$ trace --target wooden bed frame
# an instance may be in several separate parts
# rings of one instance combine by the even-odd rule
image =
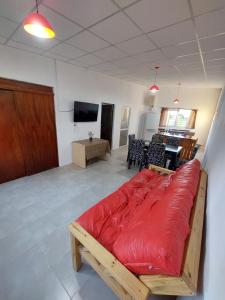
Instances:
[[[82,227],[77,223],[73,223],[69,225],[71,240],[72,258],[74,270],[78,272],[82,265],[81,257],[92,266],[92,267],[120,299],[126,299],[145,300],[152,294],[183,296],[191,296],[196,294],[197,290],[199,265],[200,259],[202,235],[203,227],[207,180],[207,173],[202,169],[199,182],[198,190],[192,211],[190,221],[191,232],[186,242],[183,261],[182,274],[178,277],[162,275],[135,275],[131,272],[122,264],[106,249]],[[150,169],[165,175],[172,173],[170,170],[151,165]]]

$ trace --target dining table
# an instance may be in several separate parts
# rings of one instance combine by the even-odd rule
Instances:
[[[182,146],[177,146],[166,144],[165,145],[165,152],[166,156],[168,156],[170,160],[169,167],[169,169],[174,170],[176,169],[177,161],[179,158],[181,152],[183,148]],[[145,140],[145,145],[146,149],[148,147],[150,142],[149,140]]]

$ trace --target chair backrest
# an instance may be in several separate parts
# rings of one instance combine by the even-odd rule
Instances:
[[[152,164],[162,167],[164,167],[165,161],[165,144],[155,143],[151,142],[147,150],[146,159],[146,163],[147,165]]]
[[[190,158],[191,160],[195,158],[196,155],[198,150],[199,150],[200,146],[201,145],[195,145],[193,149],[192,150],[191,157]]]
[[[197,139],[181,139],[181,143],[180,144],[183,148],[180,155],[180,159],[189,160],[191,160],[192,154],[192,152],[197,142]]]
[[[133,139],[134,141],[135,138],[135,134],[129,134],[128,137],[128,146],[131,145]]]
[[[175,147],[179,146],[180,142],[180,139],[176,137],[168,136],[167,139],[167,143],[168,145],[177,146]]]
[[[154,134],[152,137],[152,142],[157,143],[163,143],[163,136],[159,134]]]
[[[144,140],[134,139],[132,141],[129,155],[129,159],[133,161],[139,162],[143,161],[144,157],[144,152],[145,144]]]

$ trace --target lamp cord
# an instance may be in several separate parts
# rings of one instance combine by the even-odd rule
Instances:
[[[36,0],[36,7],[37,13],[39,13],[38,6],[38,0]]]

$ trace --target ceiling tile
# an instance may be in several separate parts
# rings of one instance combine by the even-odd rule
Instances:
[[[0,37],[0,42],[1,44],[5,43],[7,39],[1,36]]]
[[[122,8],[127,7],[129,5],[137,1],[135,0],[113,0]]]
[[[155,31],[149,34],[149,36],[159,47],[163,47],[167,46],[176,45],[176,44],[194,40],[195,38],[194,30],[192,22],[190,20],[174,25],[170,26],[166,28]]]
[[[160,61],[164,61],[166,59],[165,57],[160,50],[154,50],[152,51],[151,51],[140,54],[133,56],[133,59],[137,62],[154,62],[158,63]]]
[[[111,46],[97,51],[94,54],[98,57],[105,61],[108,61],[122,58],[128,55],[125,54],[120,50],[113,46]]]
[[[45,52],[43,55],[50,58],[62,61],[64,61],[64,62],[68,60],[68,58],[66,58],[60,55],[53,53],[49,52]]]
[[[163,52],[168,58],[173,59],[179,56],[189,55],[191,54],[198,53],[198,47],[196,42],[194,41],[192,42],[191,42],[175,46],[171,46],[163,48],[162,49]]]
[[[146,32],[150,32],[157,29],[164,27],[183,20],[190,18],[190,14],[186,0],[144,0],[133,5],[125,10],[128,15]]]
[[[40,13],[44,15],[48,20],[52,26],[56,34],[56,38],[60,40],[63,40],[68,38],[82,30],[82,27],[79,26],[49,9],[42,5],[40,5],[39,9]]]
[[[70,45],[63,43],[56,46],[50,50],[50,53],[52,53],[60,55],[69,59],[73,59],[80,56],[85,54],[86,52],[82,50],[76,48]]]
[[[25,0],[16,0],[18,1],[12,0],[5,0],[7,1],[2,0],[0,3],[0,16],[6,17],[7,18],[15,22],[21,22],[26,15],[35,7],[35,1]]]
[[[203,53],[203,57],[207,60],[211,60],[224,58],[225,60],[225,47],[224,49],[216,50]]]
[[[0,35],[3,37],[7,38],[11,36],[18,26],[20,24],[10,21],[7,19],[3,17],[0,17]]]
[[[118,67],[115,65],[111,63],[101,63],[103,64],[99,64],[90,68],[91,70],[102,71],[113,71],[118,70]]]
[[[135,61],[133,57],[125,57],[125,58],[117,60],[114,61],[114,62],[117,66],[126,68],[131,66],[135,66],[139,63]]]
[[[77,59],[79,61],[91,66],[91,65],[95,65],[101,63],[102,61],[101,59],[92,54],[88,54],[86,55],[81,57]]]
[[[92,31],[109,42],[113,44],[121,42],[125,40],[127,40],[140,34],[141,33],[137,27],[123,14],[121,13],[117,13],[111,17],[92,27],[89,29]]]
[[[75,59],[74,60],[70,60],[68,63],[78,66],[79,67],[86,68],[90,67],[88,65]]]
[[[194,55],[181,56],[176,58],[175,60],[176,66],[177,64],[179,68],[179,65],[183,65],[188,64],[197,63],[201,61],[200,54],[192,54]]]
[[[67,43],[71,44],[79,48],[87,51],[90,52],[109,46],[109,44],[103,40],[97,37],[93,34],[87,31],[84,31],[76,35],[67,41]]]
[[[196,25],[197,31],[200,37],[204,37],[221,33],[224,33],[225,31],[225,9],[222,9],[224,10],[217,11],[196,17]]]
[[[35,37],[26,32],[25,31],[21,26],[12,37],[11,39],[14,41],[20,42],[31,46],[43,49],[48,49],[56,45],[56,44],[60,42],[56,39],[43,39]]]
[[[44,0],[44,3],[68,18],[76,22],[82,26],[87,27],[103,19],[116,12],[119,9],[109,0],[69,0],[65,1],[57,0]]]
[[[214,37],[200,39],[201,48],[204,52],[205,51],[216,49],[225,48],[225,34],[221,34],[223,35],[214,36]]]
[[[191,0],[191,2],[195,17],[197,15],[198,15],[207,13],[213,10],[218,9],[225,7],[225,1],[223,0]]]
[[[145,36],[140,36],[135,38],[121,43],[116,46],[130,55],[132,55],[144,52],[150,50],[152,50],[156,48],[153,43],[149,41],[149,39]]]
[[[19,49],[35,53],[39,54],[44,51],[42,50],[44,49],[42,49],[35,47],[34,47],[24,44],[10,40],[10,41],[7,42],[7,46],[9,46]]]

